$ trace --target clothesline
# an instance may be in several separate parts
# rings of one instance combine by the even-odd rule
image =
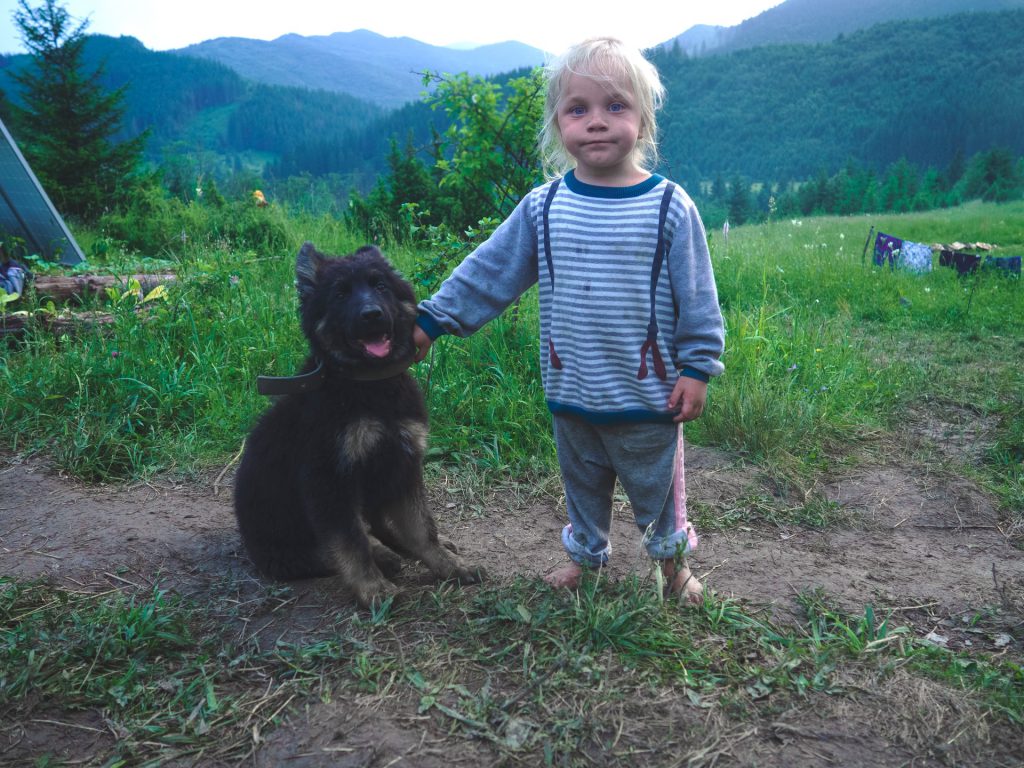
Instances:
[[[990,251],[996,247],[987,243],[967,244],[956,242],[948,246],[943,245],[933,246],[879,232],[875,235],[873,253],[873,265],[880,267],[888,265],[892,270],[898,269],[920,274],[930,272],[933,266],[933,250],[939,250],[939,266],[955,268],[960,275],[971,273],[981,267],[998,269],[1017,276],[1022,272],[1022,257],[1018,255],[1010,256],[995,256],[988,254],[968,253],[965,248]],[[874,231],[872,227],[865,245],[865,252]]]

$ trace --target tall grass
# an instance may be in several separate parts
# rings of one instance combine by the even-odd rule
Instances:
[[[1018,279],[988,272],[962,279],[946,268],[920,276],[873,267],[863,248],[870,227],[924,242],[989,239],[1009,253],[1024,251],[1024,204],[974,205],[947,211],[884,217],[818,218],[733,228],[728,239],[712,234],[713,260],[727,326],[726,373],[710,386],[709,409],[687,432],[694,441],[719,445],[756,461],[804,470],[846,452],[865,435],[896,426],[908,406],[939,400],[976,408],[998,424],[989,457],[1008,502],[1020,491],[1022,373],[1016,361],[1024,323],[1024,292]],[[306,352],[298,330],[293,282],[294,254],[304,239],[331,253],[350,252],[362,242],[332,219],[276,215],[272,239],[254,247],[187,237],[182,251],[161,254],[177,273],[164,298],[143,303],[129,294],[96,298],[90,306],[114,313],[114,323],[55,338],[42,324],[0,352],[0,414],[10,449],[49,451],[67,469],[89,479],[134,477],[171,467],[188,472],[229,460],[266,401],[255,393],[256,375],[292,373]],[[445,338],[415,371],[426,391],[432,416],[432,459],[451,465],[521,475],[554,471],[553,445],[537,368],[537,295],[530,291],[514,309],[469,340]],[[113,244],[95,265],[130,273],[143,255]],[[385,250],[408,275],[432,255],[396,245]],[[99,233],[85,233],[83,241],[101,242]],[[21,308],[41,312],[28,298]]]
[[[844,455],[859,437],[880,430],[898,430],[909,408],[939,411],[955,406],[999,422],[988,448],[988,465],[1009,508],[1020,509],[1024,373],[1018,364],[1024,328],[1024,287],[1018,277],[990,270],[959,278],[954,270],[938,267],[923,275],[874,267],[867,238],[871,228],[927,243],[988,240],[999,245],[1001,254],[1024,254],[1024,203],[996,206],[974,203],[955,210],[882,217],[828,217],[772,222],[763,226],[733,229],[728,239],[712,237],[716,276],[727,323],[726,374],[710,387],[711,408],[690,434],[769,463],[795,458],[804,464],[816,462],[823,454]]]

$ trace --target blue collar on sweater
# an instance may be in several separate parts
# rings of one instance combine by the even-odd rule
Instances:
[[[638,184],[624,187],[614,187],[594,185],[579,181],[576,177],[574,171],[570,170],[564,177],[565,184],[573,192],[588,197],[613,199],[637,197],[648,192],[665,179],[657,174],[652,174],[650,178]]]

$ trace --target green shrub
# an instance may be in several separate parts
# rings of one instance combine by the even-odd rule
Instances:
[[[98,228],[105,236],[117,241],[129,250],[150,255],[191,252],[211,246],[266,252],[278,252],[290,245],[289,225],[286,213],[278,206],[259,207],[250,199],[226,201],[219,193],[202,202],[185,202],[166,193],[155,184],[135,190],[123,210],[109,212],[100,219]]]

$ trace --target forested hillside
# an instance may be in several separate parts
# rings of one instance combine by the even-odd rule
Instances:
[[[822,170],[834,171],[851,159],[877,169],[903,157],[917,165],[945,167],[958,152],[968,155],[999,145],[1021,155],[1024,144],[1024,10],[994,14],[966,14],[940,19],[886,23],[826,44],[810,46],[768,46],[720,56],[692,58],[663,51],[654,56],[669,92],[661,120],[663,161],[671,174],[691,182],[738,173],[748,178],[776,181],[807,178]]]
[[[100,66],[104,68],[103,84],[112,89],[128,83],[125,120],[122,127],[125,135],[133,136],[147,129],[151,131],[156,144],[181,138],[198,114],[236,104],[246,97],[249,86],[247,82],[230,69],[217,63],[186,58],[177,55],[149,50],[134,37],[89,36],[85,49],[85,63],[90,72]],[[28,56],[19,56],[12,60],[13,66],[26,66],[29,62]]]
[[[150,51],[134,38],[89,35],[84,57],[90,72],[102,66],[102,83],[111,90],[127,84],[122,137],[134,136],[146,130],[151,131],[145,154],[153,163],[163,163],[171,156],[186,153],[216,157],[224,168],[236,168],[255,153],[263,155],[257,170],[266,162],[300,150],[306,143],[347,145],[347,136],[386,114],[385,109],[344,94],[260,84],[245,79],[223,64],[173,53]],[[29,56],[22,55],[9,58],[0,72],[0,87],[17,104],[17,89],[9,73],[29,64]]]

